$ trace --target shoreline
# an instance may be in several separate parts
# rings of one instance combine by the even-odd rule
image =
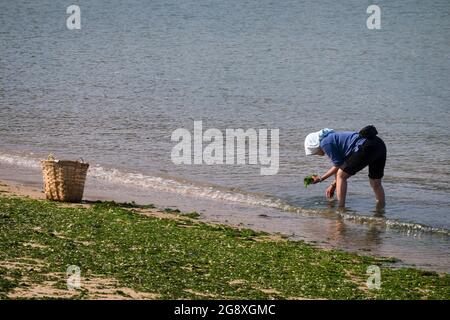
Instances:
[[[376,224],[364,224],[339,218],[335,214],[325,217],[319,214],[298,214],[290,212],[278,211],[271,208],[255,206],[243,206],[242,204],[198,197],[192,197],[172,192],[162,192],[156,189],[125,184],[121,185],[102,181],[88,176],[84,196],[85,200],[93,201],[100,200],[121,202],[152,203],[164,208],[168,207],[188,212],[195,211],[201,213],[200,220],[207,223],[218,223],[240,228],[244,227],[259,231],[282,235],[291,240],[301,240],[326,250],[333,249],[370,256],[396,258],[397,262],[396,267],[411,267],[431,271],[450,273],[450,267],[448,259],[448,238],[438,235],[423,234],[419,232],[405,233]],[[42,185],[42,172],[34,167],[30,168],[10,164],[0,169],[0,180],[15,188],[15,192],[37,198],[43,198]]]
[[[259,299],[373,299],[382,298],[405,299],[450,298],[447,285],[450,281],[450,275],[409,268],[391,268],[394,260],[320,248],[302,241],[290,241],[278,235],[199,221],[196,214],[186,214],[178,210],[109,202],[87,202],[80,204],[72,204],[43,201],[45,195],[37,188],[10,184],[0,181],[0,203],[2,210],[2,222],[19,208],[19,213],[29,217],[21,227],[11,225],[21,233],[22,228],[30,230],[14,241],[16,248],[9,247],[7,243],[16,233],[12,230],[0,229],[2,235],[11,234],[2,240],[3,250],[0,268],[0,280],[8,285],[0,289],[0,298],[8,299],[37,298],[113,299],[209,299],[213,298],[232,299],[236,298]],[[191,283],[192,288],[185,288],[179,293],[169,288],[160,292],[152,285],[143,285],[129,280],[139,274],[144,274],[148,282],[159,281],[159,276],[149,272],[146,263],[129,265],[129,261],[140,261],[143,257],[159,268],[168,287],[172,277]],[[65,267],[74,259],[89,271],[83,280],[84,290],[64,290]],[[380,266],[384,290],[369,290],[365,286],[366,270],[369,265]],[[116,232],[130,228],[138,228],[125,237],[115,239],[115,233],[108,234],[104,239],[94,233],[85,230],[91,223],[107,225]],[[129,273],[125,274],[117,260],[110,268],[96,263],[87,256],[105,254],[104,263],[118,258]],[[213,281],[203,275],[211,274],[230,262],[221,259],[222,254],[232,261],[231,270],[222,270]],[[297,282],[309,284],[308,289],[295,285],[283,269],[296,274]],[[327,291],[314,287],[317,281],[324,281],[324,286],[336,285],[339,289],[334,292],[332,288]],[[240,275],[235,279],[231,279],[226,283],[217,283],[223,276],[228,277],[234,274]],[[122,248],[98,249],[110,241]],[[196,239],[195,245],[184,247],[186,239]],[[151,227],[152,235],[139,229],[141,225]],[[174,246],[178,248],[168,258],[165,251]],[[79,230],[72,230],[74,226],[86,224],[86,219],[91,222]],[[74,257],[69,251],[75,248],[82,253]],[[159,247],[150,253],[147,248],[155,245]],[[192,250],[200,250],[193,256],[186,254]],[[426,288],[417,288],[417,283],[422,283]],[[130,253],[127,242],[133,243]],[[256,280],[252,275],[262,273]],[[15,217],[19,226],[21,217]],[[295,260],[286,258],[295,254]],[[225,287],[229,288],[223,293],[220,288]],[[244,270],[254,270],[248,275]],[[159,241],[155,241],[152,236],[157,236]],[[248,262],[246,255],[253,258]],[[219,255],[215,250],[223,250]]]

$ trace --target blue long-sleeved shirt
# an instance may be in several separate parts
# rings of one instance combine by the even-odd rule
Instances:
[[[357,132],[332,132],[320,141],[320,146],[325,153],[331,160],[335,166],[341,166],[345,160],[354,152],[358,151],[359,147],[367,140],[365,138],[361,138]]]

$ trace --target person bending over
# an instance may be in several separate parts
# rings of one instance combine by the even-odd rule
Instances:
[[[361,170],[367,166],[369,167],[369,178],[370,184],[375,194],[377,205],[377,210],[383,208],[385,204],[385,195],[382,183],[387,153],[385,143],[377,136],[378,132],[374,126],[367,126],[359,132],[349,132],[347,131],[339,132],[326,128],[319,131],[308,134],[305,139],[305,151],[306,155],[315,155],[322,156],[326,154],[334,165],[323,175],[314,177],[314,184],[321,182],[334,175],[336,180],[326,189],[326,197],[332,198],[336,189],[339,208],[345,207],[347,188],[347,180]]]

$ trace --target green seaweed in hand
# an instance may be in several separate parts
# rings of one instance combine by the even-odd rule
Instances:
[[[312,184],[314,181],[314,177],[318,176],[316,175],[318,174],[315,174],[307,176],[304,178],[304,185],[306,189],[310,184]]]

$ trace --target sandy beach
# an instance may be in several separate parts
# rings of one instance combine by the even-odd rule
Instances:
[[[10,181],[6,181],[0,180],[1,193],[4,195],[12,195],[16,196],[29,197],[33,199],[41,199],[41,200],[45,199],[45,195],[42,189],[34,188],[36,187],[28,186],[24,185],[17,182],[15,183]]]
[[[45,298],[68,299],[77,297],[80,293],[75,290],[60,289],[56,287],[57,282],[66,279],[67,275],[63,273],[59,273],[45,274],[50,279],[41,283],[35,283],[26,277],[27,270],[41,270],[45,261],[41,260],[24,257],[19,257],[14,261],[0,261],[0,268],[5,268],[9,270],[23,272],[25,273],[22,284],[24,287],[13,291],[6,296],[6,298],[15,299],[34,299]],[[137,300],[158,298],[158,295],[144,292],[138,292],[129,288],[120,286],[115,280],[104,277],[93,277],[83,279],[84,299],[119,300],[123,300],[132,299]],[[45,195],[42,189],[35,186],[26,185],[18,182],[0,180],[0,197],[13,197],[26,198],[38,200],[45,200]],[[147,209],[141,212],[141,214],[168,219],[177,219],[176,215],[164,214],[159,210]],[[60,206],[76,208],[82,207],[86,208],[92,206],[88,203],[78,204],[62,203]],[[29,246],[35,248],[41,248],[43,247],[31,241],[24,246]]]
[[[184,298],[219,299],[254,298],[312,299],[357,298],[370,299],[383,298],[432,299],[438,297],[449,298],[448,286],[449,274],[391,267],[395,260],[363,256],[318,248],[302,242],[288,241],[282,236],[197,221],[197,212],[186,213],[170,208],[156,208],[152,205],[122,204],[89,200],[79,204],[58,203],[46,201],[42,190],[36,187],[0,181],[0,206],[1,212],[0,235],[3,248],[0,257],[0,297],[6,299],[50,298],[97,299],[165,299]],[[369,290],[365,282],[367,277],[366,270],[370,265],[379,266],[383,276],[383,290]],[[65,272],[69,261],[80,264],[83,273],[80,279],[81,288],[69,290],[66,284],[69,274]],[[281,270],[291,269],[297,283]],[[260,274],[256,279],[244,270]],[[221,262],[221,254],[229,258],[228,262]],[[417,288],[410,278],[423,284]],[[251,262],[246,262],[243,252],[251,258]],[[278,259],[266,260],[269,256],[278,255]],[[317,282],[322,283],[323,289],[316,288]],[[192,250],[196,251],[196,255],[187,254]],[[185,285],[174,285],[181,280]],[[96,228],[105,232],[99,234]],[[153,268],[160,269],[155,274]],[[225,284],[221,278],[227,279]]]

